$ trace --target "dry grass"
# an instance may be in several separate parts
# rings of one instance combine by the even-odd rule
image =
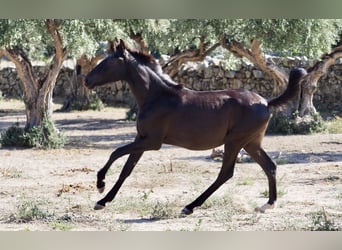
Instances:
[[[114,201],[108,204],[104,210],[94,211],[93,206],[103,195],[98,194],[95,187],[96,172],[103,166],[113,149],[125,144],[132,140],[135,134],[134,123],[121,120],[125,115],[126,109],[105,108],[102,112],[89,111],[85,112],[55,113],[54,118],[59,127],[70,138],[65,149],[47,150],[30,149],[26,150],[8,148],[0,149],[0,230],[55,230],[64,231],[75,230],[150,231],[165,231],[169,230],[182,231],[271,230],[342,230],[342,182],[340,176],[342,169],[342,158],[341,154],[342,134],[327,134],[304,136],[272,136],[264,138],[264,146],[274,160],[280,159],[284,163],[278,166],[278,185],[279,197],[277,208],[262,214],[255,213],[254,208],[267,202],[267,180],[261,168],[254,162],[237,163],[234,177],[226,183],[205,202],[202,207],[195,209],[193,214],[184,218],[179,216],[182,208],[192,201],[214,181],[222,163],[207,159],[211,151],[190,151],[165,145],[160,151],[146,152],[122,187]],[[21,105],[8,104],[0,102],[0,110],[11,108],[9,112],[0,114],[0,130],[12,122],[25,120]],[[127,156],[114,163],[106,178],[107,192],[115,183]]]

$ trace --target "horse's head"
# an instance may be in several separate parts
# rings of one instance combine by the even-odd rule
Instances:
[[[118,46],[116,46],[115,51],[96,66],[92,71],[87,74],[85,81],[88,88],[93,89],[94,87],[104,85],[104,84],[121,80],[126,80],[127,74],[127,67],[125,61],[127,54],[126,46],[121,39]]]

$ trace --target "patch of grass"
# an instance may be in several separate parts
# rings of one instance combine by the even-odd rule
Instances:
[[[178,208],[175,203],[176,202],[154,200],[150,200],[150,192],[146,192],[139,198],[134,197],[130,197],[123,199],[116,199],[111,209],[117,213],[132,212],[138,214],[142,218],[150,220],[170,219],[178,217],[179,213]]]
[[[337,231],[342,229],[340,228],[339,230],[338,226],[335,225],[334,221],[330,220],[327,213],[323,207],[322,209],[316,212],[311,213],[310,216],[312,221],[312,225],[310,228],[311,231]]]
[[[174,210],[174,206],[168,202],[162,202],[158,201],[151,204],[150,209],[147,210],[151,220],[156,220],[165,219],[176,218],[178,213]]]
[[[291,161],[287,158],[282,157],[275,159],[276,164],[279,165],[283,165],[291,163]]]
[[[335,117],[329,121],[326,121],[327,131],[328,133],[333,134],[338,134],[342,133],[342,118],[337,116]]]
[[[223,196],[213,196],[209,198],[204,203],[200,208],[202,209],[206,209],[213,208],[216,210],[221,210],[227,212],[232,215],[236,214],[239,212],[246,212],[244,208],[240,205],[236,203],[233,197],[233,195],[234,194],[226,192]]]
[[[17,211],[15,215],[14,214],[15,221],[22,223],[24,223],[32,221],[37,219],[38,220],[43,220],[48,219],[49,215],[47,211],[43,211],[36,202],[32,201],[26,201],[28,200],[24,201],[20,202],[22,203],[17,204]]]
[[[54,221],[49,224],[50,226],[53,230],[62,231],[69,231],[74,227],[72,223],[68,222],[64,222]]]
[[[244,185],[249,186],[254,184],[254,181],[252,177],[248,176],[246,177],[241,181],[237,183],[239,184],[237,185]]]
[[[287,191],[283,190],[278,188],[277,192],[277,196],[278,198],[283,197],[286,193],[287,195]],[[264,191],[259,194],[264,198],[268,198],[269,196],[269,191],[270,190],[266,189]]]
[[[330,175],[326,177],[325,180],[329,182],[334,182],[340,180],[340,177],[334,175]]]
[[[22,177],[22,173],[23,173],[22,171],[15,168],[8,168],[2,169],[1,167],[0,172],[0,173],[3,177],[12,178],[18,178]]]

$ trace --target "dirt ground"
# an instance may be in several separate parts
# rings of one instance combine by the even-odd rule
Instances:
[[[209,159],[210,151],[193,151],[166,145],[159,151],[145,152],[132,174],[123,185],[114,201],[106,206],[105,210],[93,211],[93,205],[105,194],[99,194],[95,188],[96,173],[104,164],[114,149],[131,141],[135,135],[135,123],[124,121],[126,108],[106,108],[102,112],[90,111],[84,112],[54,113],[53,117],[58,127],[69,138],[65,148],[56,150],[0,148],[0,231],[27,230],[59,230],[66,231],[70,230],[83,231],[95,230],[132,231],[217,231],[236,230],[240,231],[271,230],[342,230],[342,134],[320,134],[304,136],[266,136],[263,144],[265,149],[278,164],[278,197],[277,207],[263,214],[254,212],[254,208],[267,202],[267,180],[260,167],[247,159],[242,163],[237,163],[234,177],[213,194],[202,207],[195,209],[193,214],[184,218],[179,216],[181,209],[193,200],[215,180],[221,165],[220,161]],[[25,121],[23,106],[19,101],[0,101],[0,131],[18,121],[22,126]],[[123,157],[114,163],[106,178],[107,190],[114,184],[127,157]]]

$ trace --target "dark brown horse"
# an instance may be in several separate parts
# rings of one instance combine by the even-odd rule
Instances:
[[[192,213],[194,208],[203,204],[205,200],[233,175],[236,158],[240,150],[244,148],[253,159],[262,167],[268,179],[269,187],[269,199],[267,203],[255,210],[262,212],[269,208],[273,208],[277,197],[276,184],[276,165],[261,147],[261,143],[270,117],[269,106],[275,107],[285,103],[298,93],[300,79],[306,73],[301,69],[295,69],[291,72],[288,87],[282,95],[269,102],[257,94],[246,90],[194,91],[184,87],[174,82],[165,74],[161,71],[161,67],[152,56],[127,48],[122,40],[114,53],[105,59],[90,72],[86,78],[87,87],[91,89],[106,83],[123,80],[128,83],[138,105],[137,128],[137,135],[134,142],[118,148],[113,152],[105,165],[97,174],[97,188],[103,193],[105,185],[104,181],[106,173],[114,161],[124,155],[130,154],[116,183],[104,198],[98,201],[95,206],[96,210],[104,208],[106,203],[112,201],[125,180],[131,173],[144,151],[151,150],[159,150],[163,143],[175,145],[192,150],[205,150],[214,148],[224,144],[224,156],[222,166],[217,178],[209,188],[202,193],[199,197],[183,209],[182,213],[187,215]]]

